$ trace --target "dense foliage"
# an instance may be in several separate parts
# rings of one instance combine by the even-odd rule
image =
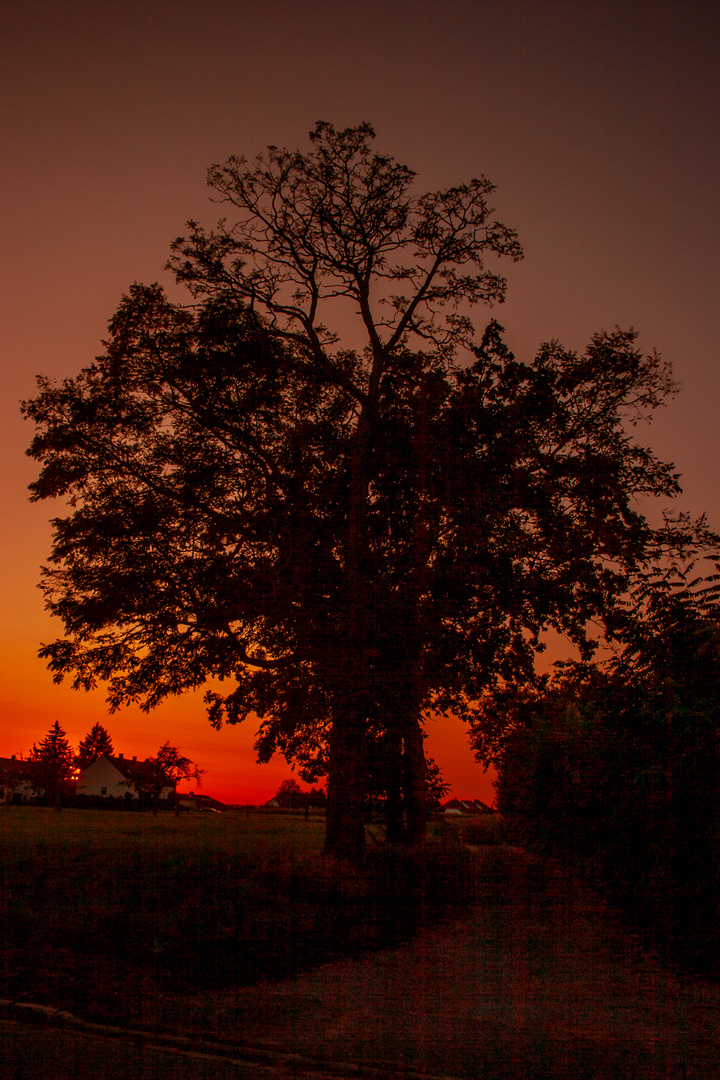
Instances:
[[[129,773],[129,782],[140,799],[149,801],[156,813],[159,800],[169,788],[174,790],[180,780],[194,780],[200,787],[205,770],[200,768],[188,757],[181,754],[179,749],[166,741],[155,754],[140,762],[127,762],[125,766]]]
[[[475,742],[486,761],[493,753],[499,765],[498,804],[516,837],[546,853],[573,860],[658,938],[675,957],[707,971],[716,971],[720,955],[720,622],[716,614],[665,600],[652,606],[632,646],[605,669],[588,665],[569,668],[533,687],[516,688],[485,702],[485,718],[476,725]],[[501,710],[505,735],[499,743],[493,736],[493,721]]]
[[[38,428],[29,453],[43,464],[32,498],[66,498],[71,513],[57,519],[45,584],[49,608],[64,621],[65,636],[41,650],[58,680],[70,674],[79,688],[106,681],[111,708],[132,700],[150,709],[165,697],[217,680],[206,693],[213,724],[259,717],[258,756],[283,752],[306,780],[328,775],[328,850],[358,854],[374,750],[383,745],[385,778],[399,827],[411,841],[424,837],[427,770],[422,725],[429,712],[471,714],[483,689],[530,673],[546,627],[554,627],[589,654],[588,626],[594,618],[601,634],[620,635],[626,622],[619,599],[635,570],[660,548],[696,543],[696,530],[671,521],[654,531],[637,508],[637,499],[678,493],[675,474],[629,433],[673,392],[668,364],[637,349],[633,330],[595,334],[582,357],[550,342],[526,363],[512,356],[495,321],[477,339],[468,315],[473,304],[503,300],[505,282],[486,261],[522,255],[514,232],[495,220],[486,178],[440,192],[414,195],[411,170],[372,150],[373,130],[366,125],[340,132],[319,123],[308,155],[271,148],[249,169],[241,158],[210,170],[209,182],[234,215],[209,232],[194,222],[174,246],[172,267],[197,301],[187,307],[170,302],[159,287],[134,285],[114,316],[104,354],[76,377],[56,386],[41,379],[39,395],[24,408]],[[357,317],[360,346],[344,346],[330,323],[349,308]]]
[[[318,808],[324,808],[326,801],[326,796],[322,789],[303,790],[295,779],[291,778],[281,783],[271,802],[284,809],[303,809],[307,812],[311,807]]]

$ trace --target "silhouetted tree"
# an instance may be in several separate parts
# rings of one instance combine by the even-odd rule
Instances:
[[[282,782],[274,797],[277,801],[280,807],[287,808],[297,808],[304,805],[303,801],[305,794],[300,787],[296,780],[291,778]]]
[[[28,756],[32,769],[32,781],[34,789],[40,793],[44,793],[49,803],[61,809],[61,798],[74,774],[75,756],[64,730],[56,720],[45,737],[38,745],[34,744]]]
[[[206,770],[200,768],[190,759],[180,753],[179,749],[166,741],[159,749],[156,755],[150,757],[141,762],[126,762],[125,766],[129,774],[129,783],[141,799],[147,799],[152,802],[153,813],[157,813],[158,803],[164,792],[171,788],[173,793],[179,781],[193,779],[200,787]]]
[[[400,730],[398,726],[391,726],[382,731],[372,733],[367,750],[367,784],[370,803],[374,808],[384,811],[387,841],[391,843],[402,843],[408,841],[408,833],[412,833],[413,821],[407,817],[407,809],[417,804],[417,799],[413,789],[416,780],[410,760],[400,741]],[[450,787],[444,783],[439,767],[432,757],[423,753],[423,778],[422,805],[429,811],[435,811]]]
[[[503,301],[505,282],[484,260],[522,255],[515,233],[494,219],[487,179],[425,195],[414,195],[412,170],[372,151],[373,130],[367,125],[341,131],[321,122],[308,155],[270,147],[250,169],[237,157],[209,171],[209,183],[235,216],[209,232],[190,221],[188,237],[175,241],[172,267],[198,301],[186,309],[169,302],[158,287],[133,286],[111,323],[106,353],[76,378],[55,386],[41,379],[39,396],[23,407],[39,428],[29,453],[44,464],[32,498],[67,496],[74,512],[57,520],[50,569],[44,571],[48,604],[65,621],[66,637],[42,649],[57,680],[73,672],[75,687],[108,680],[110,706],[138,699],[146,709],[213,676],[233,681],[230,692],[206,694],[213,725],[260,716],[257,750],[262,760],[279,751],[298,764],[304,779],[328,775],[327,848],[352,856],[361,852],[370,745],[381,738],[400,778],[409,840],[424,836],[426,777],[422,723],[428,712],[470,714],[482,688],[530,669],[544,629],[553,625],[587,651],[590,618],[616,625],[627,577],[660,543],[696,543],[698,534],[668,523],[660,536],[633,507],[636,496],[673,495],[679,490],[673,471],[631,440],[625,427],[650,413],[673,388],[666,364],[637,350],[633,331],[597,334],[581,358],[552,342],[523,364],[506,349],[496,322],[476,341],[468,313],[473,304]],[[343,344],[331,324],[337,309],[342,317],[357,312],[357,336]]]
[[[474,724],[474,739],[481,761],[498,764],[498,806],[521,840],[554,855],[573,858],[599,878],[612,895],[658,932],[660,941],[681,959],[713,971],[720,956],[720,932],[716,918],[720,901],[720,784],[720,624],[718,605],[708,602],[719,587],[711,582],[698,591],[699,604],[685,591],[671,595],[663,581],[643,594],[642,607],[626,647],[610,663],[570,665],[530,686],[512,687],[488,696]]]
[[[433,758],[427,756],[426,785],[426,795],[427,805],[430,810],[435,811],[439,810],[442,802],[448,795],[451,789],[450,785],[445,782],[441,770]]]
[[[112,755],[114,751],[113,743],[108,731],[97,721],[91,730],[79,744],[76,763],[80,769],[84,769],[104,754]]]

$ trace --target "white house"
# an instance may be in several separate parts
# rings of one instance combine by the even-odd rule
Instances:
[[[28,762],[13,755],[11,758],[0,758],[0,802],[13,803],[24,803],[35,797],[38,793],[33,787],[29,773]]]
[[[81,771],[77,781],[76,794],[83,796],[127,798],[138,799],[139,795],[134,784],[135,780],[142,777],[144,769],[151,769],[146,761],[138,762],[137,758],[127,759],[121,754],[113,756],[104,753],[91,764]],[[175,790],[175,785],[171,781],[161,790],[160,799],[167,799]]]

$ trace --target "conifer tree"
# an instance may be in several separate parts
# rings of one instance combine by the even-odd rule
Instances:
[[[103,754],[113,755],[114,751],[113,743],[108,731],[97,721],[90,731],[80,743],[78,749],[77,765],[81,769],[85,768],[96,760]]]
[[[73,778],[75,766],[75,756],[64,730],[56,720],[45,737],[39,744],[33,744],[28,759],[33,765],[33,786],[37,793],[44,793],[49,803],[60,809],[61,804],[60,800],[68,781]]]

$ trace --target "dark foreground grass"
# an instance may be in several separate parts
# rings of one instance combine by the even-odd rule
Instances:
[[[461,846],[437,835],[420,855],[379,848],[370,852],[363,866],[353,868],[322,857],[324,820],[320,817],[234,813],[173,816],[87,810],[0,807],[0,997],[54,1004],[89,1018],[125,1022],[139,1019],[148,996],[213,987],[230,987],[281,977],[329,960],[404,940],[419,926],[450,918],[466,905],[469,897],[469,867]]]

